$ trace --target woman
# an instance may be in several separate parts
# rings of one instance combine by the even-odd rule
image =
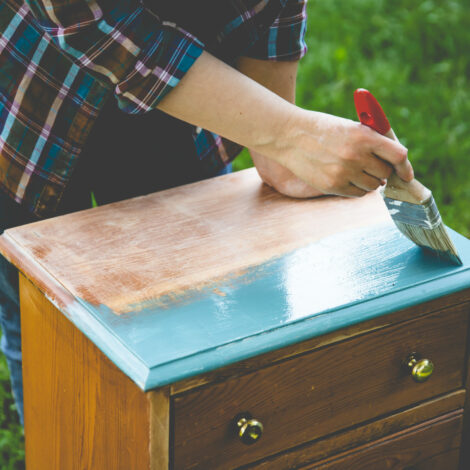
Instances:
[[[262,180],[287,196],[311,198],[325,193],[357,197],[380,186],[394,169],[406,182],[414,176],[404,147],[352,121],[294,106],[297,65],[305,50],[306,0],[193,0],[144,2],[136,0],[74,0],[66,2],[54,0],[1,0],[0,5],[0,143],[1,231],[13,226],[89,207],[91,190],[102,204],[206,178],[221,173],[243,146],[248,147]],[[0,319],[3,331],[2,346],[10,367],[13,388],[22,420],[22,384],[17,271],[2,257],[0,267]]]

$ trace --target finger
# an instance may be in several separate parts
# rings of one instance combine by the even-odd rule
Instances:
[[[364,173],[359,173],[355,175],[351,181],[352,184],[361,189],[367,191],[372,191],[378,188],[381,184],[381,180],[372,176],[368,175],[369,174],[362,172]]]
[[[344,187],[338,192],[336,194],[340,196],[349,197],[361,197],[368,193],[364,190],[360,188],[351,183],[350,184]]]
[[[381,186],[386,185],[387,181],[387,179],[380,178],[376,178],[374,175],[373,178],[377,179],[379,185]],[[363,173],[367,174],[369,173],[365,172]],[[373,175],[368,175],[371,176]]]
[[[414,175],[412,167],[407,157],[408,153],[407,149],[397,141],[395,141],[376,133],[374,141],[372,144],[371,152],[393,165],[398,176],[405,181],[409,182],[413,179]]]
[[[364,167],[364,171],[370,175],[375,177],[381,179],[381,180],[389,178],[392,173],[394,169],[392,165],[383,160],[379,157],[375,155],[371,155],[365,163]]]

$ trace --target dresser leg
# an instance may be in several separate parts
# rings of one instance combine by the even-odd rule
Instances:
[[[168,470],[168,440],[161,442],[161,434],[168,430],[169,403],[168,394],[163,391],[145,393],[140,389],[99,351],[66,317],[57,310],[29,280],[20,275],[25,416],[26,462],[28,470],[106,470]],[[151,435],[159,437],[159,445],[154,446],[154,455],[158,455],[151,466]],[[150,419],[152,411],[158,418]]]

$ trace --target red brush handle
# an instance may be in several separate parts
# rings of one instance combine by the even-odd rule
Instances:
[[[354,100],[357,114],[361,123],[370,127],[381,134],[384,135],[390,131],[391,127],[387,118],[382,108],[373,95],[368,90],[360,88],[354,92]]]

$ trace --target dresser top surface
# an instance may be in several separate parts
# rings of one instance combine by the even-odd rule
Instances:
[[[55,305],[128,375],[145,389],[169,383],[361,321],[453,292],[470,286],[470,242],[453,231],[451,235],[464,262],[462,267],[453,266],[423,252],[397,231],[378,192],[359,199],[328,197],[311,200],[294,200],[282,197],[262,184],[253,169],[242,172],[8,230],[1,238],[0,250],[43,290]]]

